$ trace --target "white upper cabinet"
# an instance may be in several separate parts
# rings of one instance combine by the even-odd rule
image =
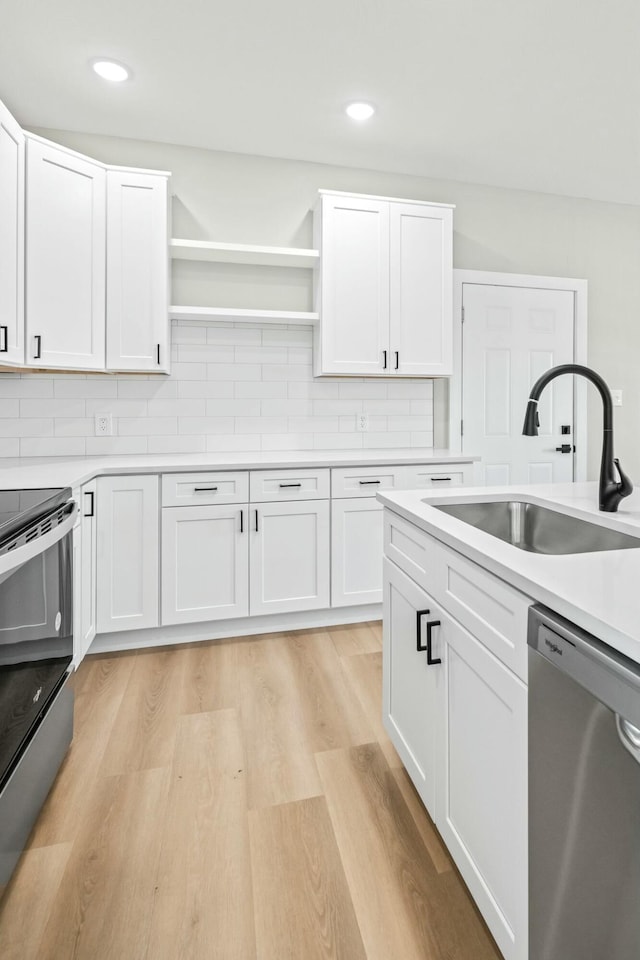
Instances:
[[[391,376],[444,376],[452,373],[452,206],[352,195],[322,191],[314,220],[315,244],[321,249],[321,262],[315,277],[315,299],[320,321],[315,332],[314,375]]]
[[[5,107],[0,102],[0,364],[20,365],[24,362],[24,137],[20,127]]]
[[[58,146],[27,135],[26,326],[26,363],[32,366],[100,370],[105,368],[105,306],[106,172],[104,166]]]
[[[168,175],[116,169],[107,171],[107,366],[110,370],[167,372],[169,368],[168,275]]]

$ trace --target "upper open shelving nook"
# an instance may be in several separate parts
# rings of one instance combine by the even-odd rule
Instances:
[[[312,269],[319,261],[319,251],[314,249],[203,241],[174,238],[170,242],[171,258],[176,259],[255,265],[302,268]]]

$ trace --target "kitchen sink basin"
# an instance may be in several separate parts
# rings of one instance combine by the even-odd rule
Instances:
[[[430,500],[425,500],[437,509],[523,550],[540,554],[560,555],[626,549],[640,548],[640,538],[624,533],[535,504],[517,500],[487,501],[464,503],[434,504]]]

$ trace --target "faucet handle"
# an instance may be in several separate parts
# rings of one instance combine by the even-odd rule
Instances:
[[[629,477],[625,474],[620,465],[619,459],[615,458],[613,459],[620,477],[620,483],[618,483],[618,492],[621,498],[629,496],[633,490],[633,484]]]

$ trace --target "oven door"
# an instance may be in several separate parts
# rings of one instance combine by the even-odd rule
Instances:
[[[62,522],[49,531],[17,545],[15,549],[0,556],[0,789],[9,776],[67,674],[73,653],[72,566],[72,528],[76,512],[75,504],[69,504]]]

